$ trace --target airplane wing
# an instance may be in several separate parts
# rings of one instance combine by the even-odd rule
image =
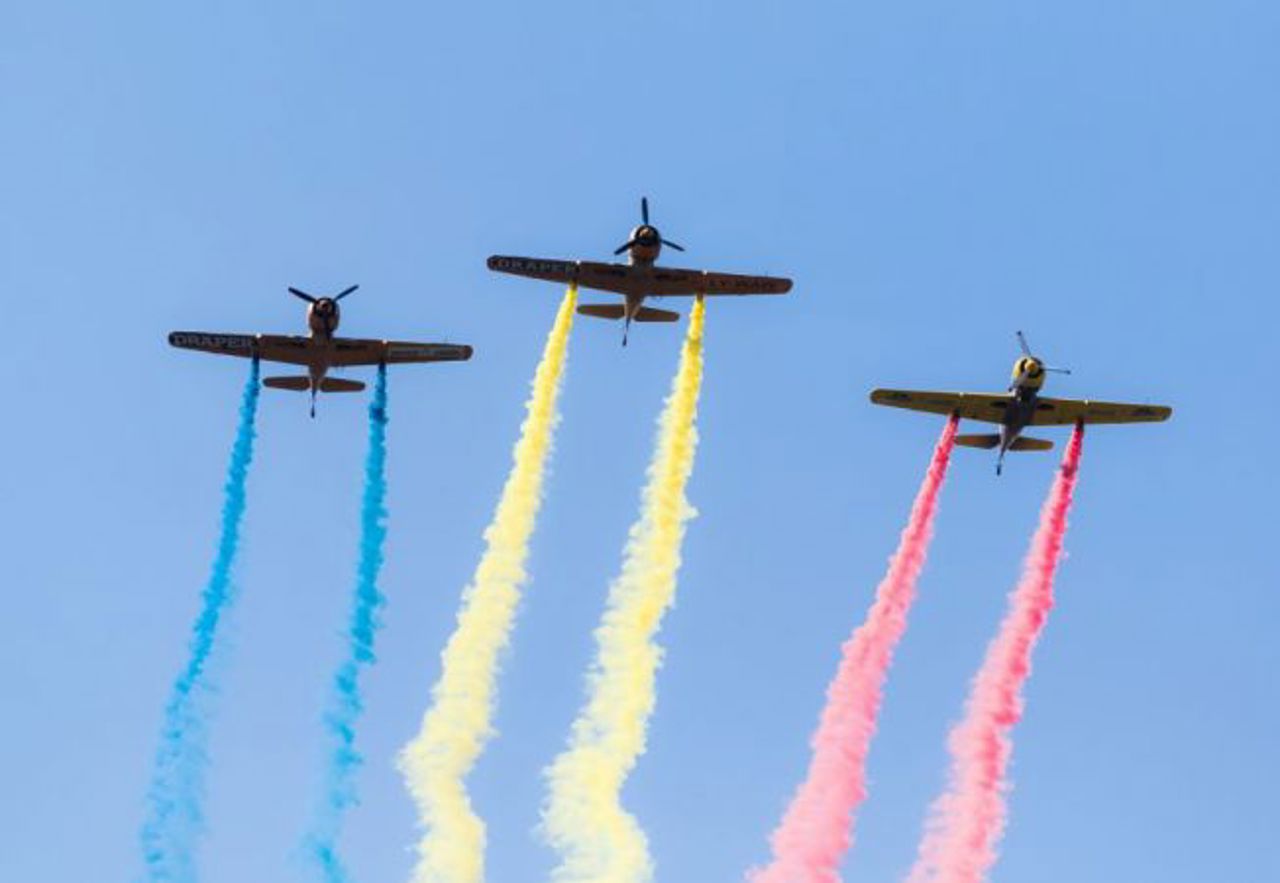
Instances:
[[[346,366],[417,363],[470,360],[473,351],[471,346],[443,343],[427,343],[365,339],[335,338],[333,342],[334,348],[330,363],[335,366]]]
[[[579,262],[551,259],[545,259],[515,256],[494,255],[488,258],[487,265],[490,270],[532,278],[568,284],[576,282],[579,274]]]
[[[586,288],[624,294],[644,294],[646,286],[630,266],[621,264],[570,261],[512,256],[495,255],[488,258],[487,265],[490,270],[542,280],[577,285]]]
[[[682,295],[746,295],[785,294],[792,289],[792,280],[784,278],[746,275],[660,267],[654,267],[648,277],[648,293],[657,296]]]
[[[792,288],[790,279],[762,276],[752,276],[663,267],[635,267],[625,264],[547,259],[494,255],[487,260],[488,268],[495,271],[622,294],[663,296],[680,295],[729,295],[784,294]]]
[[[299,336],[267,335],[253,335],[179,331],[169,334],[169,343],[175,347],[217,354],[259,359],[267,361],[304,365],[309,363],[308,353],[311,343],[310,338]]]
[[[1037,409],[1031,425],[1069,425],[1081,420],[1090,424],[1115,424],[1164,421],[1171,416],[1172,409],[1165,406],[1102,402],[1097,401],[1057,399],[1040,397],[1037,401]]]
[[[199,332],[174,332],[169,335],[169,342],[176,347],[206,352],[298,365],[309,365],[315,352],[312,348],[323,344],[306,336],[228,334]],[[442,343],[424,343],[367,339],[334,338],[326,363],[332,366],[347,366],[468,360],[472,354],[471,346]]]
[[[257,335],[252,335],[191,331],[176,331],[169,334],[168,340],[171,346],[204,352],[250,358],[257,354]]]
[[[871,402],[875,404],[943,415],[957,413],[963,418],[1000,424],[1004,422],[1005,414],[1012,396],[1002,395],[909,390],[875,389],[870,395]]]

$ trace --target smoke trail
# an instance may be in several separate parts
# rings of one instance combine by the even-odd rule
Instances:
[[[231,577],[239,544],[241,520],[246,506],[246,480],[253,453],[256,411],[260,389],[258,360],[254,360],[242,394],[238,427],[225,480],[220,535],[211,571],[202,594],[202,607],[192,629],[187,661],[173,684],[164,712],[164,722],[147,795],[147,812],[140,834],[148,881],[195,881],[194,847],[203,825],[202,799],[207,762],[207,723],[210,713],[208,704],[215,689],[208,666],[220,623],[237,597]]]
[[[685,499],[685,487],[692,470],[696,441],[695,417],[702,376],[704,306],[700,297],[693,309],[676,376],[659,421],[658,438],[642,498],[641,515],[629,532],[621,574],[610,587],[605,614],[595,634],[598,652],[589,678],[587,702],[573,725],[569,745],[548,770],[549,795],[543,821],[550,843],[559,851],[561,862],[553,874],[554,880],[599,883],[629,883],[651,879],[653,870],[645,835],[634,818],[621,807],[619,792],[645,746],[647,723],[655,704],[655,677],[662,651],[652,642],[662,615],[673,600],[686,521],[695,514]]]
[[[1062,547],[1078,472],[1084,424],[1077,424],[1064,454],[1062,464],[1042,510],[1040,524],[1034,536],[1020,582],[1010,596],[1007,613],[972,684],[964,718],[950,733],[951,770],[947,790],[933,805],[915,864],[908,877],[909,883],[982,883],[996,858],[996,847],[1006,823],[1005,794],[1009,787],[1006,776],[1012,748],[1009,733],[1023,713],[1022,687],[1029,675],[1031,654],[1053,605],[1053,582]]]
[[[380,625],[377,614],[385,601],[376,583],[383,560],[383,546],[386,533],[385,480],[387,405],[386,366],[379,364],[374,395],[369,406],[368,445],[362,501],[360,551],[353,601],[347,633],[347,657],[341,662],[333,677],[330,709],[323,722],[331,744],[322,799],[304,843],[304,850],[316,864],[322,879],[331,883],[343,883],[349,878],[336,852],[344,812],[357,802],[354,778],[363,758],[354,748],[355,726],[364,706],[358,682],[361,668],[374,662],[373,642]]]
[[[400,766],[417,806],[424,834],[418,846],[419,859],[413,879],[419,883],[479,883],[484,877],[485,826],[471,808],[464,781],[490,736],[499,655],[508,643],[514,616],[527,575],[524,567],[541,500],[544,473],[558,416],[557,403],[577,295],[576,288],[570,288],[562,301],[535,374],[520,435],[513,454],[513,464],[492,520],[485,532],[486,547],[471,582],[465,590],[456,628],[442,655],[442,672],[432,691],[432,703],[423,720],[419,734],[401,751]]]
[[[843,645],[839,668],[827,691],[827,703],[811,743],[813,752],[806,780],[801,784],[772,839],[773,860],[768,867],[749,876],[756,883],[838,883],[837,865],[852,843],[854,814],[866,795],[865,765],[882,700],[882,690],[896,645],[904,632],[931,537],[939,493],[944,483],[959,420],[953,415],[945,424],[897,547],[864,622]]]

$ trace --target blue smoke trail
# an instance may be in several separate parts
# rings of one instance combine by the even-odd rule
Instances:
[[[207,757],[208,698],[216,689],[207,668],[220,624],[237,595],[231,576],[239,544],[241,523],[246,504],[246,480],[253,453],[256,413],[260,387],[258,362],[255,358],[243,391],[239,412],[239,423],[228,466],[218,545],[210,574],[202,595],[202,608],[193,626],[187,662],[174,682],[164,713],[164,722],[147,799],[147,813],[141,832],[147,879],[159,883],[188,883],[195,880],[194,846],[203,825],[202,804]]]
[[[374,662],[373,644],[379,624],[377,614],[384,601],[376,583],[383,560],[383,545],[386,534],[385,477],[387,407],[386,370],[383,364],[378,370],[376,387],[369,409],[369,437],[361,515],[361,543],[353,603],[347,632],[348,654],[334,674],[330,708],[323,721],[331,743],[321,804],[304,841],[304,852],[314,860],[325,882],[345,883],[349,878],[336,852],[343,812],[357,802],[354,777],[363,759],[354,747],[355,725],[363,708],[358,679],[361,668]]]

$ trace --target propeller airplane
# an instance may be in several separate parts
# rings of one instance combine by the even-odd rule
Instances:
[[[641,223],[632,230],[626,242],[615,249],[614,255],[628,254],[628,264],[576,261],[495,255],[486,262],[490,270],[619,294],[624,298],[623,304],[583,304],[576,311],[583,315],[612,320],[624,319],[623,346],[626,342],[631,322],[675,322],[679,313],[643,306],[646,297],[785,294],[792,288],[792,280],[785,278],[742,275],[656,266],[663,245],[683,253],[683,247],[665,238],[650,221],[647,197],[641,199]]]
[[[872,390],[870,400],[874,404],[989,422],[999,425],[999,433],[956,436],[956,445],[999,450],[995,473],[1001,474],[1004,455],[1009,451],[1046,451],[1053,447],[1053,441],[1023,436],[1022,432],[1027,426],[1064,425],[1079,423],[1112,424],[1165,421],[1172,415],[1171,407],[1104,402],[1089,400],[1056,399],[1040,396],[1047,373],[1071,373],[1068,369],[1050,367],[1032,353],[1022,332],[1016,335],[1023,354],[1014,363],[1010,386],[1006,394],[984,394],[885,389]]]
[[[327,376],[329,369],[354,366],[469,360],[473,351],[471,346],[445,343],[423,343],[335,337],[340,318],[339,301],[356,291],[359,286],[353,285],[333,296],[317,297],[295,288],[288,288],[289,293],[307,302],[308,336],[252,335],[181,331],[172,332],[168,338],[170,345],[180,348],[303,366],[308,372],[304,375],[266,377],[262,384],[268,388],[311,392],[311,417],[315,416],[316,393],[358,392],[366,387],[363,382]]]

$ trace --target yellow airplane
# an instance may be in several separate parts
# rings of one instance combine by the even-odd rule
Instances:
[[[875,404],[945,415],[955,414],[962,418],[1000,424],[999,433],[956,436],[956,445],[986,449],[999,448],[996,472],[1001,473],[1004,456],[1007,451],[1046,451],[1053,447],[1053,441],[1021,436],[1022,430],[1028,426],[1061,425],[1080,423],[1113,424],[1164,421],[1172,415],[1171,407],[1050,398],[1038,395],[1049,372],[1070,374],[1067,369],[1049,367],[1031,352],[1022,331],[1017,331],[1017,338],[1023,354],[1014,364],[1011,383],[1007,394],[983,394],[884,389],[872,390],[870,400]]]
[[[578,313],[593,317],[624,321],[623,345],[625,346],[631,322],[673,322],[679,319],[679,313],[642,306],[646,297],[677,295],[743,295],[784,294],[792,288],[791,279],[761,276],[752,276],[655,266],[663,244],[683,253],[683,247],[662,237],[658,229],[650,223],[647,198],[641,198],[642,223],[633,229],[627,241],[614,251],[614,255],[629,254],[629,264],[606,263],[496,255],[488,257],[487,265],[490,270],[624,295],[624,304],[583,304],[576,309]]]
[[[291,286],[287,291],[308,303],[307,312],[309,336],[253,335],[176,331],[168,335],[169,344],[179,348],[305,366],[308,374],[300,376],[264,377],[263,386],[311,393],[311,417],[315,416],[316,393],[358,392],[366,387],[363,382],[325,376],[331,367],[469,360],[473,351],[471,346],[445,343],[423,343],[334,337],[340,318],[338,302],[359,288],[354,284],[333,297],[315,297]]]

